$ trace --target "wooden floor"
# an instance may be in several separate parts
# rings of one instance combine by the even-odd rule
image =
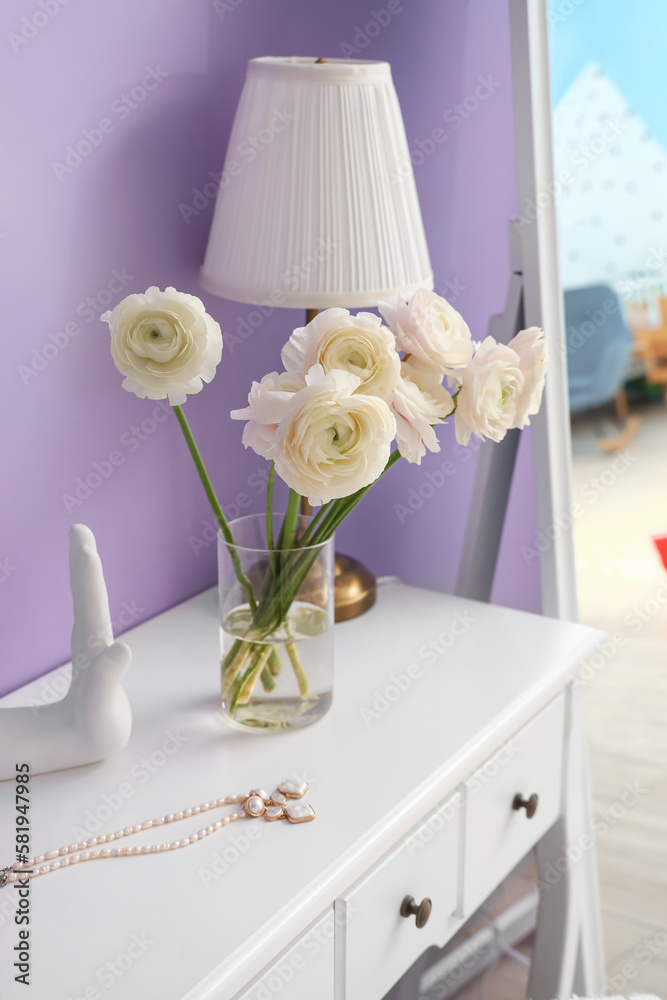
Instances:
[[[584,687],[588,711],[608,994],[650,993],[667,999],[667,575],[651,541],[651,535],[667,535],[667,409],[652,407],[642,412],[642,425],[626,456],[599,453],[590,426],[582,421],[573,428],[573,498],[583,509],[575,524],[581,622],[605,629],[619,640],[614,652]],[[458,1000],[521,1000],[525,995],[528,971],[518,960],[505,957],[485,979],[473,982],[457,995]]]

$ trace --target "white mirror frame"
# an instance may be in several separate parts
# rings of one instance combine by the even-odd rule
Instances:
[[[575,621],[578,615],[576,577],[572,524],[571,451],[564,312],[560,277],[553,163],[548,17],[546,0],[509,0],[511,32],[517,171],[520,215],[531,205],[535,211],[535,221],[520,228],[524,289],[524,324],[544,327],[549,353],[549,371],[544,400],[540,413],[531,419],[536,502],[539,537],[549,542],[540,556],[542,611],[546,615]]]

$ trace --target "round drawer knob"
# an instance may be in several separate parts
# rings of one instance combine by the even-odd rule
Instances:
[[[527,818],[530,819],[534,816],[537,810],[539,798],[537,794],[533,794],[527,799],[523,798],[520,793],[517,793],[514,798],[512,806],[513,810],[517,811],[523,808],[525,809]]]
[[[401,905],[400,912],[401,916],[406,918],[415,914],[417,928],[423,928],[431,915],[432,903],[429,898],[425,898],[418,904],[412,896],[406,896],[403,900]]]

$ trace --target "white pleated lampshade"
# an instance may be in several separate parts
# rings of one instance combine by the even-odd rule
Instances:
[[[334,60],[318,63],[314,58],[252,58],[230,138],[201,278],[203,287],[216,295],[243,302],[320,309],[332,306],[368,307],[393,294],[433,286],[433,278],[402,117],[388,62]]]

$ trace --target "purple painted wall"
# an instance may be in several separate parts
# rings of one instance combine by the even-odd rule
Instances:
[[[371,5],[355,0],[327,3],[310,0],[128,0],[91,4],[71,0],[63,6],[5,0],[0,17],[4,54],[0,74],[4,102],[2,132],[10,156],[3,166],[0,208],[0,261],[4,286],[0,522],[0,692],[5,692],[68,659],[71,606],[68,590],[67,529],[76,520],[92,526],[103,558],[114,620],[121,631],[213,583],[216,547],[209,542],[211,517],[172,414],[124,392],[108,354],[108,332],[96,316],[129,291],[166,283],[201,295],[228,338],[217,380],[186,407],[222,501],[230,507],[259,508],[266,463],[240,445],[240,428],[228,420],[229,408],[243,404],[250,380],[278,366],[279,348],[302,315],[280,310],[235,344],[252,308],[201,294],[197,278],[213,208],[201,192],[221,165],[248,57],[264,54],[341,55],[341,45],[358,46],[358,57],[390,60],[408,131],[437,286],[465,314],[477,338],[485,333],[488,316],[503,309],[508,272],[506,222],[516,208],[507,10],[494,0],[394,2],[375,38],[364,32]],[[340,533],[342,546],[363,556],[375,570],[446,591],[454,586],[475,462],[456,453],[451,427],[441,432],[443,451],[420,466],[396,468]],[[530,453],[522,447],[494,600],[536,609],[537,568],[521,564],[516,552],[535,529]],[[409,508],[410,489],[430,494],[427,472],[435,476],[446,459],[455,471],[416,511]],[[430,138],[440,128],[447,138],[437,145]]]

